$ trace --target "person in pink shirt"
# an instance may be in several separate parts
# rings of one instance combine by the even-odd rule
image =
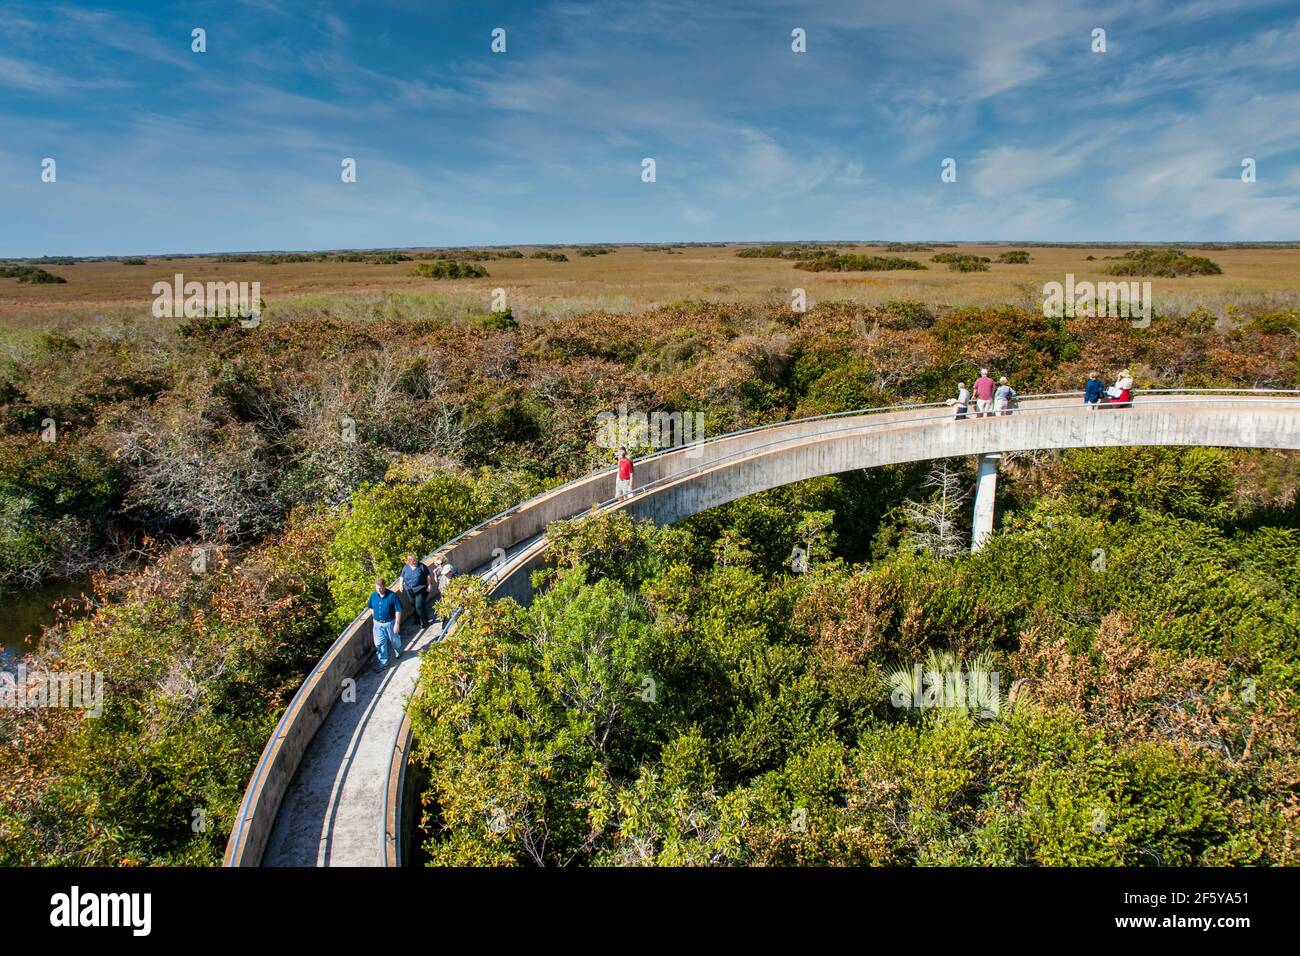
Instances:
[[[973,388],[976,401],[976,418],[992,415],[996,386],[994,380],[990,377],[986,368],[981,368],[980,377],[975,380]]]

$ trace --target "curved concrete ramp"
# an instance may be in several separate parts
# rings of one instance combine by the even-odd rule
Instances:
[[[355,701],[336,703],[313,739],[282,802],[262,860],[262,866],[374,866],[383,865],[385,785],[388,779],[390,752],[384,747],[365,744],[393,741],[402,722],[406,702],[415,686],[419,670],[418,653],[440,636],[440,624],[418,633],[416,628],[403,627],[403,655],[380,674],[367,665],[355,678]]]
[[[1087,409],[1075,395],[1025,399],[1012,415],[954,422],[951,409],[935,405],[806,419],[740,432],[651,456],[637,463],[638,490],[631,497],[612,502],[613,474],[607,469],[553,490],[487,521],[439,550],[461,567],[492,574],[492,596],[531,599],[530,572],[545,562],[544,528],[550,521],[587,513],[594,505],[667,524],[750,494],[813,477],[888,464],[1009,451],[1080,447],[1162,445],[1300,449],[1300,392],[1201,394],[1141,392],[1134,407]],[[418,677],[418,653],[435,640],[434,632],[408,638],[400,664],[382,675],[363,673],[357,678],[356,703],[333,702],[316,729],[308,720],[323,707],[319,695],[311,706],[291,704],[251,783],[227,852],[227,862],[236,865],[381,865],[401,859],[392,846],[399,840],[401,789],[409,725],[403,723],[405,705]],[[353,660],[357,659],[357,623],[322,660],[334,662],[350,633]],[[294,748],[281,744],[298,731],[301,762],[291,767]],[[277,747],[287,752],[274,771],[264,770]]]
[[[381,673],[373,670],[373,653],[355,677],[355,695],[346,701],[341,694],[312,739],[283,798],[261,860],[261,866],[385,866],[393,836],[384,813],[394,781],[390,777],[394,757],[393,749],[404,721],[406,704],[417,684],[420,654],[443,637],[445,622],[436,622],[423,632],[404,622],[402,656]],[[475,575],[489,574],[491,564],[471,570]]]

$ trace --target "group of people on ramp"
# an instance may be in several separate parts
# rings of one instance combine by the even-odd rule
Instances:
[[[432,567],[421,562],[415,553],[407,554],[400,576],[401,590],[409,597],[410,613],[418,621],[421,632],[433,624],[431,610],[440,599],[455,572],[453,565],[442,555],[434,556]],[[404,612],[401,597],[383,577],[376,577],[367,605],[373,617],[373,637],[376,655],[375,671],[383,671],[388,667],[390,656],[395,660],[401,657],[401,640],[400,633]],[[632,493],[634,466],[625,449],[619,448],[618,453],[615,498],[624,498]],[[443,622],[444,631],[451,618]]]
[[[954,408],[954,418],[960,420],[1010,414],[1016,406],[1018,396],[1004,375],[995,382],[986,368],[982,368],[973,388],[975,411],[971,416],[972,389],[968,389],[965,382],[958,382],[956,397],[946,402]],[[1106,389],[1098,372],[1090,372],[1084,391],[1084,403],[1090,410],[1102,407],[1128,407],[1132,406],[1134,384],[1130,371],[1126,369],[1119,372],[1113,385]]]
[[[406,593],[422,631],[433,623],[429,610],[438,600],[455,571],[442,555],[435,556],[432,567],[424,565],[415,554],[408,554],[401,575],[402,590]],[[982,368],[971,389],[963,382],[958,382],[956,397],[948,400],[958,421],[971,417],[971,402],[973,393],[975,418],[1009,415],[1014,410],[1018,396],[1005,375],[994,381],[987,368]],[[390,648],[394,659],[399,658],[401,649],[400,630],[403,610],[401,598],[378,576],[367,604],[373,615],[377,671],[387,668]],[[1089,373],[1084,392],[1084,402],[1090,409],[1112,406],[1131,406],[1133,399],[1133,381],[1129,369],[1119,373],[1113,386],[1105,388],[1097,371]],[[623,448],[618,448],[614,499],[623,499],[633,494],[634,462]]]
[[[417,619],[421,633],[434,623],[432,608],[436,605],[455,573],[454,567],[441,554],[434,557],[432,567],[421,562],[415,553],[407,554],[400,576],[401,589],[408,597],[411,614]],[[373,617],[373,638],[376,651],[376,672],[388,668],[390,652],[394,660],[401,657],[401,640],[400,633],[403,614],[403,606],[400,595],[388,585],[383,577],[376,577],[367,605]]]
[[[990,375],[987,368],[981,368],[979,377],[974,381],[973,388],[975,407],[974,418],[1011,414],[1018,396],[1004,375],[996,383]],[[948,402],[954,406],[956,419],[963,420],[968,417],[973,390],[968,390],[965,382],[959,382],[957,396]]]

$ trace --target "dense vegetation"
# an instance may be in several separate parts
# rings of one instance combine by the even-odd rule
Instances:
[[[0,278],[16,278],[20,283],[41,284],[49,284],[66,283],[66,279],[48,272],[44,269],[34,266],[13,265],[9,266],[0,266]]]
[[[956,253],[941,253],[931,257],[931,262],[948,264],[950,271],[963,272],[989,271],[989,257]]]
[[[1286,729],[1295,674],[1295,459],[1264,453],[1103,453],[1028,457],[1006,467],[1003,535],[979,558],[938,559],[925,532],[926,469],[898,468],[825,479],[739,503],[668,530],[576,524],[557,535],[551,591],[533,610],[486,606],[430,669],[500,651],[519,661],[497,701],[440,699],[439,671],[428,673],[420,754],[431,770],[429,850],[438,859],[535,860],[512,827],[543,809],[555,835],[545,862],[716,861],[1156,860],[1281,862],[1295,820]],[[500,313],[437,315],[418,297],[377,296],[354,303],[270,304],[259,325],[113,320],[12,337],[0,368],[0,588],[104,566],[89,613],[46,632],[40,664],[105,673],[105,715],[88,721],[63,711],[0,711],[0,861],[36,863],[215,862],[256,755],[296,684],[363,599],[368,576],[391,573],[405,550],[426,551],[504,506],[609,460],[596,441],[596,415],[620,407],[703,412],[708,434],[803,415],[946,397],[982,365],[1009,376],[1022,394],[1080,388],[1088,370],[1131,368],[1140,389],[1162,385],[1292,387],[1300,383],[1296,313],[1253,310],[1162,319],[1144,329],[1011,308],[959,310],[904,300],[876,308],[827,301],[800,315],[785,308],[690,302],[632,315],[585,313],[538,321]],[[900,717],[880,679],[927,651],[992,660],[1029,689],[996,720]],[[560,679],[591,660],[596,690],[633,679],[599,747]],[[1074,788],[1123,825],[1111,844],[1080,843],[1061,796]],[[1117,736],[1101,703],[1119,667],[1153,682]],[[435,729],[437,706],[485,707],[480,739]],[[481,780],[449,773],[516,769],[482,833]],[[1249,678],[1257,681],[1257,710],[1221,710],[1217,695]],[[523,741],[512,702],[522,693],[539,722]],[[812,571],[795,575],[788,565],[795,536],[811,551]],[[883,819],[907,821],[908,839],[880,846]],[[804,808],[810,844],[779,826]],[[1099,546],[1116,573],[1082,575]],[[697,827],[667,850],[674,819]],[[640,700],[646,676],[658,687],[658,706]],[[510,744],[489,761],[483,748],[497,738]]]
[[[329,639],[318,609],[329,606],[325,583],[316,570],[329,536],[325,521],[295,521],[278,541],[244,552],[236,563],[216,551],[202,574],[194,573],[190,548],[180,548],[159,558],[148,571],[101,586],[98,609],[90,616],[61,627],[45,654],[62,671],[103,672],[103,714],[84,720],[78,710],[0,711],[0,739],[5,749],[5,772],[0,779],[0,863],[35,865],[217,864],[253,765],[284,706]]]
[[[770,258],[799,260],[836,255],[839,251],[834,247],[811,243],[779,243],[770,245],[746,247],[737,251],[736,256],[740,258]]]
[[[1258,471],[1233,488],[1234,458],[1214,450],[1076,453],[1027,475],[1027,507],[1011,514],[1005,534],[977,557],[944,561],[917,549],[906,509],[885,520],[863,514],[881,494],[836,492],[836,510],[826,508],[826,488],[758,497],[668,531],[638,528],[619,518],[552,528],[556,555],[549,592],[529,611],[462,596],[473,608],[464,631],[428,659],[418,717],[419,758],[429,773],[426,851],[435,863],[1225,863],[1292,863],[1297,806],[1285,782],[1296,766],[1296,572],[1300,559],[1292,488],[1288,512],[1232,505],[1233,496],[1261,485]],[[993,659],[1007,686],[1023,679],[1016,703],[991,722],[946,712],[901,714],[889,705],[889,672],[920,655],[945,653],[955,662]],[[836,518],[877,528],[869,565],[849,569],[835,559]],[[782,557],[801,542],[826,563],[803,579],[783,568]]]
[[[524,259],[523,253],[517,250],[509,249],[461,248],[454,248],[421,252],[414,256],[418,259],[446,259],[466,261],[486,261],[500,259]]]
[[[489,274],[485,268],[472,262],[465,262],[453,260],[439,259],[434,261],[418,263],[411,271],[410,275],[427,278],[476,278],[487,277]]]
[[[462,593],[470,612],[453,636],[426,657],[416,710],[417,759],[428,772],[425,851],[432,864],[634,865],[741,864],[1195,865],[1296,863],[1300,669],[1300,529],[1254,525],[1256,515],[1222,507],[1233,459],[1215,450],[1152,450],[1139,456],[1113,451],[1072,453],[1034,479],[1052,490],[1012,516],[1004,533],[976,556],[943,559],[915,546],[905,511],[886,518],[867,565],[849,566],[838,555],[820,482],[758,497],[666,530],[612,516],[554,525],[549,589],[528,610]],[[896,706],[897,677],[924,661],[925,669],[991,672],[1002,679],[989,714],[962,708]],[[781,558],[806,547],[811,567],[798,575]]]
[[[1118,276],[1144,276],[1175,277],[1193,275],[1219,275],[1223,271],[1216,263],[1205,257],[1189,255],[1179,249],[1161,248],[1133,250],[1118,258],[1102,269],[1105,273]]]
[[[891,256],[876,256],[852,254],[825,254],[809,259],[796,262],[795,268],[807,271],[876,271],[899,270],[926,270],[926,265],[911,259]]]

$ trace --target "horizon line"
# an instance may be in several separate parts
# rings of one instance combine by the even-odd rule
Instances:
[[[1151,240],[1022,240],[948,238],[944,239],[891,240],[879,239],[779,239],[671,240],[491,243],[487,244],[410,245],[362,247],[235,249],[202,251],[134,252],[88,255],[48,253],[37,256],[0,256],[0,262],[34,262],[63,259],[82,261],[110,261],[125,258],[200,258],[225,255],[325,254],[341,253],[497,249],[528,248],[546,249],[607,247],[634,248],[646,246],[697,247],[785,245],[999,245],[1071,248],[1088,248],[1184,246],[1195,247],[1216,246],[1244,248],[1255,247],[1300,247],[1300,239],[1282,240],[1235,240],[1213,239]]]

